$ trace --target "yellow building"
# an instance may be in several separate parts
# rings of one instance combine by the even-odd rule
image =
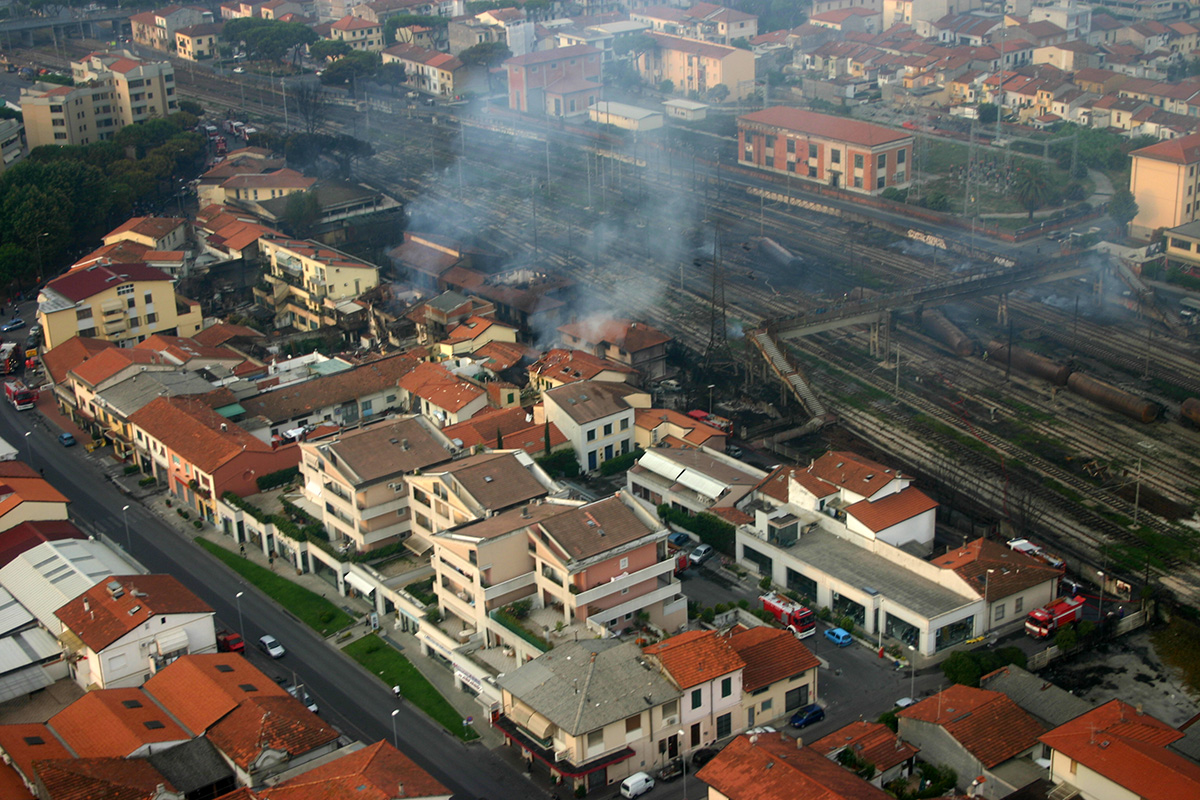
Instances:
[[[139,263],[129,264],[96,264],[75,269],[49,282],[38,296],[38,322],[43,326],[45,346],[48,350],[75,336],[97,338],[130,346],[156,333],[189,337],[201,330],[202,314],[198,303],[176,295],[171,277],[161,270]]]
[[[655,33],[650,34],[657,44],[656,48],[643,54],[638,60],[638,70],[643,79],[654,84],[667,80],[673,81],[675,92],[684,93],[697,92],[702,96],[719,85],[724,85],[729,91],[728,100],[741,100],[755,91],[755,56],[751,51],[677,36]]]
[[[382,25],[359,17],[348,15],[331,24],[329,38],[334,41],[341,41],[347,43],[352,50],[363,50],[373,52],[381,52],[384,48]]]
[[[175,32],[176,54],[182,58],[194,61],[209,60],[216,56],[221,43],[220,34],[224,23],[206,23],[181,28]]]
[[[1138,207],[1138,213],[1130,225],[1130,236],[1148,240],[1153,231],[1162,228],[1173,228],[1200,217],[1200,177],[1197,173],[1200,162],[1200,133],[1161,142],[1132,152],[1130,187]]]
[[[71,62],[74,87],[39,85],[22,89],[20,102],[25,124],[27,144],[30,150],[42,145],[83,145],[111,138],[115,132],[126,125],[157,117],[165,117],[178,110],[173,68],[169,62],[143,62],[129,53],[91,53],[82,62]]]
[[[259,302],[274,311],[276,326],[280,328],[291,326],[304,330],[312,330],[336,324],[339,306],[376,287],[379,281],[378,267],[359,260],[342,252],[309,240],[277,239],[264,238],[260,242],[260,254],[268,266],[263,278],[265,286],[256,287],[254,293]]]

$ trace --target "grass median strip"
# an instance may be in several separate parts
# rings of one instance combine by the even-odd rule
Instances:
[[[368,635],[345,646],[344,651],[388,686],[399,686],[402,697],[422,710],[452,733],[465,741],[476,739],[479,735],[473,728],[463,725],[461,715],[416,668],[408,659],[375,635]]]
[[[261,567],[215,543],[202,539],[196,539],[199,545],[210,552],[301,620],[323,635],[327,636],[351,624],[353,619],[330,601],[268,569]]]

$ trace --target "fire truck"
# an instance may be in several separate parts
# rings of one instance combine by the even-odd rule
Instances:
[[[21,380],[11,380],[5,382],[5,391],[7,399],[18,411],[27,410],[33,408],[38,398],[38,391],[27,387]]]
[[[1056,600],[1044,607],[1036,609],[1029,614],[1025,624],[1026,633],[1036,639],[1044,639],[1052,635],[1061,628],[1081,620],[1085,601],[1083,597],[1077,596],[1070,598],[1064,597]]]
[[[759,598],[764,609],[770,613],[785,627],[792,631],[797,638],[804,638],[816,634],[816,618],[814,613],[806,607],[776,592],[771,592]]]

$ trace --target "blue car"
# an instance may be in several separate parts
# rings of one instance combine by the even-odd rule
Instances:
[[[839,647],[849,646],[853,641],[852,636],[844,629],[839,627],[825,631],[825,637]]]
[[[72,434],[68,433],[63,433],[58,436],[58,440],[63,447],[70,447],[76,445],[76,440]]]
[[[825,719],[825,711],[820,705],[814,703],[799,709],[791,718],[790,723],[792,727],[799,728],[821,721]]]
[[[677,547],[682,547],[690,543],[691,539],[687,533],[683,532],[676,532],[671,534],[668,538],[669,543]]]

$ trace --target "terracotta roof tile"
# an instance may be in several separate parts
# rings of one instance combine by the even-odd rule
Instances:
[[[246,770],[268,750],[282,751],[290,760],[336,741],[340,734],[296,699],[286,696],[249,697],[208,729],[207,736],[214,746],[228,757],[241,769]]]
[[[109,800],[154,800],[160,787],[173,792],[174,787],[169,780],[146,760],[111,757],[50,760],[36,763],[37,778],[46,791],[45,797],[55,800],[95,800],[100,797]]]
[[[312,379],[260,394],[242,401],[249,415],[262,417],[273,422],[290,419],[329,406],[341,404],[395,386],[401,377],[420,363],[416,358],[407,354],[397,354],[367,362],[336,374]]]
[[[651,408],[635,410],[635,427],[651,432],[662,425],[672,426],[684,429],[681,438],[691,446],[702,446],[714,437],[722,437],[726,435],[724,432],[677,411],[669,409]]]
[[[658,659],[662,667],[680,688],[685,690],[730,674],[746,667],[744,659],[730,643],[712,631],[690,631],[669,638],[661,642],[644,648],[645,653]]]
[[[1179,164],[1192,164],[1200,162],[1200,134],[1194,134],[1161,142],[1131,152],[1131,157],[1138,157],[1169,162]]]
[[[751,692],[821,666],[819,659],[789,631],[767,626],[751,628],[735,628],[728,638],[728,642],[745,663],[743,675],[743,692]]]
[[[181,218],[145,217],[132,217],[108,233],[103,238],[113,237],[123,233],[130,232],[156,239],[165,237],[181,226],[186,225],[188,220]]]
[[[254,697],[290,697],[284,689],[255,667],[244,656],[228,653],[184,655],[153,676],[141,687],[184,725],[198,736],[233,710],[239,703]]]
[[[223,189],[261,189],[282,188],[307,189],[317,182],[315,178],[309,178],[294,170],[285,168],[273,172],[263,173],[250,173],[234,175],[221,184]]]
[[[483,389],[450,373],[447,369],[437,364],[422,362],[402,377],[398,383],[399,387],[439,408],[451,412],[456,412],[486,394]]]
[[[67,504],[70,500],[53,487],[50,483],[40,477],[12,477],[4,478],[0,484],[0,519],[25,502],[56,503]]]
[[[369,746],[307,771],[296,777],[259,792],[261,800],[330,800],[334,798],[354,798],[358,800],[393,800],[397,795],[397,787],[403,786],[403,797],[412,800],[419,798],[445,796],[452,793],[405,755],[384,741]]]
[[[72,757],[71,753],[45,724],[40,723],[0,725],[0,749],[20,772],[24,776],[31,780],[35,778],[34,761]]]
[[[859,721],[852,723],[811,743],[809,748],[828,757],[848,748],[858,757],[875,766],[877,773],[881,773],[912,758],[919,752],[918,748],[902,740],[883,723]]]
[[[204,346],[215,347],[226,343],[233,339],[245,339],[260,340],[264,338],[264,334],[245,326],[227,323],[217,323],[195,334],[192,339]]]
[[[797,746],[795,741],[783,734],[769,734],[756,737],[744,735],[738,736],[696,774],[697,778],[729,800],[888,800],[891,796],[810,748]]]
[[[1037,559],[1011,549],[1001,543],[980,538],[931,560],[933,565],[946,569],[952,569],[969,584],[982,598],[986,592],[990,599],[1001,599],[1062,576],[1064,571]]]
[[[212,613],[212,609],[172,576],[164,574],[113,576],[101,581],[82,594],[56,610],[55,615],[92,650],[97,653],[156,616],[179,614],[199,614]],[[119,583],[124,590],[120,597],[112,597],[108,587],[114,582]]]
[[[42,360],[54,384],[62,384],[67,378],[67,373],[101,351],[108,349],[118,349],[114,343],[94,338],[77,336],[66,340],[52,349],[43,353]]]
[[[602,318],[594,317],[558,327],[558,332],[578,339],[587,344],[594,346],[603,343],[614,345],[631,353],[637,353],[643,350],[670,342],[672,337],[645,323],[626,319]]]
[[[554,381],[561,384],[584,380],[591,380],[604,371],[616,372],[624,375],[637,374],[637,370],[617,362],[595,356],[585,351],[560,348],[554,348],[542,354],[536,362],[530,365],[528,370],[531,380],[540,378]]]
[[[198,398],[186,396],[158,397],[129,417],[129,422],[161,442],[189,463],[210,475],[222,465],[244,452],[272,453],[272,447],[235,424],[231,424]]]
[[[1033,747],[1046,729],[1007,696],[999,692],[974,688],[956,684],[935,695],[898,712],[898,717],[939,725],[987,768],[991,768]]]
[[[837,487],[818,478],[810,473],[805,468],[785,465],[775,468],[754,490],[766,495],[782,503],[789,503],[790,481],[794,480],[804,488],[818,498],[826,497],[838,493]]]
[[[106,290],[129,282],[154,281],[170,281],[172,277],[162,270],[141,263],[127,264],[98,264],[74,269],[52,280],[46,285],[46,289],[54,291],[75,302],[89,298]]]
[[[837,141],[842,141],[871,147],[911,139],[911,133],[865,122],[782,106],[777,106],[739,117],[739,123],[743,121],[796,132],[809,134]]]
[[[113,347],[101,349],[93,356],[70,370],[70,373],[90,386],[95,387],[133,365],[138,364],[142,365],[161,364],[162,360],[158,353],[130,348]]]
[[[912,518],[937,508],[938,503],[914,487],[910,486],[899,491],[885,496],[877,500],[862,500],[847,507],[845,512],[874,532],[878,533]]]
[[[808,469],[811,474],[826,482],[866,497],[870,497],[900,475],[898,472],[848,451],[830,451],[816,459]]]
[[[50,719],[48,724],[70,749],[81,758],[124,758],[149,744],[190,740],[190,735],[140,689],[132,688],[94,690],[89,692]]]
[[[494,450],[497,446],[497,431],[502,438],[505,449],[521,448],[531,455],[540,455],[544,450],[545,426],[532,421],[530,411],[524,408],[509,408],[505,409],[485,409],[466,421],[446,427],[442,431],[448,438],[461,440],[467,449],[480,444]],[[563,445],[567,440],[555,424],[550,423],[550,449]]]

